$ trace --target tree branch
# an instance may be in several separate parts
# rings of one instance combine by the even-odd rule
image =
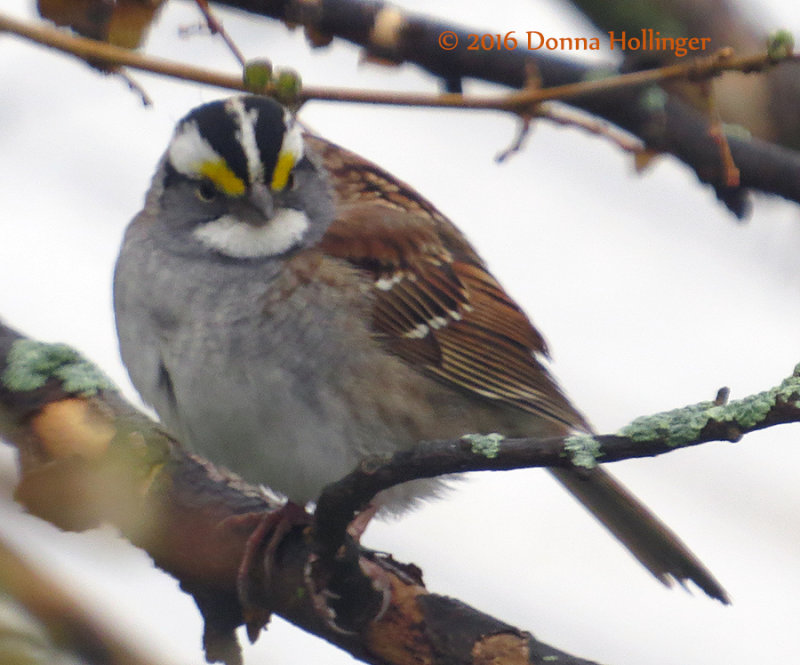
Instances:
[[[747,433],[781,424],[800,422],[800,364],[792,374],[778,385],[766,391],[727,403],[719,399],[699,403],[637,419],[613,435],[595,435],[581,434],[543,439],[512,439],[497,435],[470,435],[454,440],[423,442],[411,450],[399,451],[388,457],[372,456],[362,461],[358,468],[341,480],[326,487],[317,503],[315,529],[318,552],[334,552],[344,541],[346,529],[353,517],[365,507],[378,492],[409,480],[473,471],[569,466],[592,468],[598,464],[634,458],[656,456],[678,449],[715,441],[738,441]]]
[[[586,97],[678,79],[701,80],[713,77],[725,72],[758,72],[773,66],[783,59],[776,59],[765,52],[736,58],[729,50],[683,64],[675,64],[654,69],[623,74],[616,74],[606,71],[604,77],[565,83],[544,88],[536,87],[501,95],[469,96],[458,93],[439,94],[368,91],[306,86],[298,94],[298,103],[315,100],[437,108],[456,108],[505,111],[522,114],[529,113],[544,101],[559,101],[568,102]],[[0,31],[8,31],[45,46],[53,48],[91,62],[100,61],[113,66],[122,66],[189,81],[246,92],[251,91],[241,77],[225,74],[149,56],[97,40],[71,36],[61,31],[44,26],[31,24],[0,14]],[[268,85],[263,92],[271,94],[276,90]]]
[[[279,509],[279,504],[237,478],[186,452],[158,426],[125,402],[96,368],[65,346],[36,343],[0,324],[0,435],[18,447],[22,478],[15,497],[33,513],[65,529],[84,530],[105,521],[113,523],[133,543],[149,552],[158,566],[180,580],[182,588],[193,595],[206,621],[205,643],[210,656],[232,664],[240,661],[233,631],[244,620],[236,586],[238,570],[252,527],[231,517]],[[454,441],[428,442],[386,458],[369,458],[343,480],[328,487],[319,499],[313,529],[295,528],[283,542],[272,584],[261,590],[266,615],[273,610],[307,630],[334,642],[369,663],[407,662],[391,655],[398,645],[438,654],[437,630],[455,631],[476,648],[487,625],[530,659],[518,662],[538,662],[533,653],[559,653],[563,663],[584,663],[457,602],[428,594],[416,569],[356,546],[345,534],[350,520],[379,491],[411,479],[476,470],[499,470],[545,466],[593,467],[598,462],[656,455],[713,440],[734,441],[749,432],[783,423],[800,421],[800,365],[790,377],[768,391],[726,404],[720,399],[638,419],[614,435],[537,439],[505,439],[498,435],[469,435]],[[389,610],[363,612],[388,592]],[[322,592],[335,587],[339,601],[321,605]],[[319,569],[319,557],[333,559],[333,568]],[[437,617],[449,616],[457,625],[438,626]],[[358,632],[342,632],[343,625],[359,628]]]
[[[3,608],[0,630],[0,651],[3,663],[40,663],[44,665],[55,662],[80,662],[95,665],[158,665],[157,661],[136,653],[111,634],[64,589],[53,580],[41,575],[0,538],[0,604]],[[8,610],[6,606],[7,597],[13,598],[30,616],[37,619],[48,640],[43,640],[41,635],[33,634],[22,635],[15,639],[9,639],[6,623]],[[14,651],[14,644],[20,644],[20,651]]]
[[[402,28],[396,31],[395,41],[375,43],[374,31],[365,26],[381,20],[382,4],[348,0],[319,0],[318,11],[309,13],[307,2],[217,2],[288,21],[301,22],[318,41],[321,34],[341,36],[393,60],[415,62],[448,81],[470,76],[525,89],[502,96],[470,97],[459,94],[421,94],[387,93],[308,87],[301,90],[295,101],[324,100],[345,102],[463,108],[492,109],[526,115],[546,100],[561,100],[605,119],[642,139],[649,150],[672,153],[693,168],[701,181],[713,186],[719,198],[740,218],[747,210],[747,189],[776,194],[800,203],[800,153],[750,137],[725,134],[732,160],[740,172],[740,182],[730,182],[730,160],[722,157],[729,152],[720,150],[720,136],[714,122],[656,84],[668,80],[701,80],[724,71],[758,71],[792,57],[787,51],[735,58],[724,52],[683,65],[617,75],[605,68],[593,68],[523,49],[491,51],[445,51],[431,42],[449,26],[391,9]],[[250,91],[240,76],[229,75],[155,58],[93,40],[68,36],[61,31],[21,22],[0,13],[0,31],[4,30],[91,61],[125,66],[233,90]],[[542,86],[534,89],[528,86],[532,66]],[[470,32],[454,31],[463,41]],[[276,92],[271,86],[261,92]],[[358,9],[357,20],[350,15]]]
[[[365,48],[367,55],[397,63],[412,63],[442,79],[447,90],[460,90],[462,79],[472,78],[519,89],[527,87],[531,66],[536,70],[542,89],[608,78],[616,72],[606,66],[593,66],[551,55],[543,50],[514,49],[468,50],[469,35],[483,35],[488,30],[463,28],[404,11],[380,0],[318,0],[312,3],[301,0],[215,0],[216,4],[228,6],[280,20],[290,25],[302,24],[313,45],[327,45],[335,36]],[[645,85],[570,98],[570,104],[603,118],[642,139],[649,149],[673,154],[693,169],[701,181],[712,186],[718,197],[737,217],[743,217],[748,211],[747,190],[754,189],[800,202],[800,155],[795,151],[753,138],[728,135],[732,157],[743,175],[740,185],[732,186],[726,181],[727,171],[713,139],[713,120],[682,102],[674,95],[651,83]],[[462,47],[444,51],[440,41],[442,33],[451,33]],[[784,178],[779,176],[781,170],[792,174]],[[758,169],[767,169],[765,178]]]
[[[126,403],[94,366],[66,347],[35,342],[0,324],[0,435],[18,448],[21,478],[15,497],[32,513],[68,530],[84,530],[105,521],[114,524],[128,540],[148,552],[158,566],[178,579],[182,588],[193,595],[206,621],[204,642],[208,658],[234,664],[242,661],[233,630],[244,621],[235,582],[250,529],[235,517],[277,508],[263,492],[189,454],[153,422]],[[367,581],[379,587],[353,592],[349,579],[330,580],[344,597],[324,604],[311,576],[315,557],[306,528],[295,528],[282,540],[262,610],[274,611],[300,627],[334,643],[364,661],[382,665],[452,663],[466,662],[477,654],[498,665],[557,662],[572,665],[592,664],[535,640],[533,636],[483,614],[455,600],[430,593],[421,583],[419,571],[349,542],[356,570],[368,572]],[[384,611],[369,615],[358,632],[342,630],[338,620],[344,613],[369,607],[368,594],[389,595]],[[343,556],[334,575],[351,574],[353,568]]]

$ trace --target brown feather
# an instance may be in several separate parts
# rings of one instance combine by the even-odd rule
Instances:
[[[309,138],[329,172],[337,204],[337,217],[320,245],[326,254],[348,261],[371,274],[375,282],[374,329],[390,350],[422,371],[490,399],[497,400],[574,428],[587,429],[587,423],[568,401],[541,362],[547,356],[545,341],[514,301],[502,289],[461,233],[436,209],[407,186],[358,157],[315,138]]]
[[[505,292],[464,237],[436,208],[410,188],[373,164],[318,137],[306,136],[306,142],[328,171],[338,214],[319,246],[330,257],[346,261],[369,275],[374,282],[373,330],[389,350],[410,365],[452,387],[456,387],[493,402],[506,404],[551,422],[555,426],[549,431],[591,430],[585,419],[569,402],[543,364],[548,355],[545,341],[516,303]],[[605,470],[599,467],[586,474],[572,469],[550,469],[557,479],[611,531],[651,573],[663,582],[691,579],[712,596],[728,603],[725,591],[679,538]]]

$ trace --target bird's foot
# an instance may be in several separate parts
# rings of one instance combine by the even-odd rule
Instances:
[[[371,503],[369,506],[357,514],[356,516],[347,527],[347,533],[356,543],[360,543],[360,540],[367,527],[379,509],[379,507]]]
[[[289,501],[278,509],[270,511],[245,513],[227,518],[224,522],[227,527],[250,530],[238,570],[235,582],[249,641],[254,642],[262,628],[268,623],[271,613],[274,574],[277,567],[277,557],[280,544],[291,530],[299,526],[305,527],[311,523],[311,516],[300,506]]]

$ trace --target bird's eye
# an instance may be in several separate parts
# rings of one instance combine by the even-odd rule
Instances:
[[[213,201],[217,195],[217,191],[215,187],[211,182],[204,181],[199,184],[195,190],[195,194],[200,201],[207,203]]]

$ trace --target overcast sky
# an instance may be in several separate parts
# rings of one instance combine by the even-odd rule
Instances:
[[[495,274],[543,331],[553,351],[555,372],[574,401],[601,432],[612,432],[638,416],[712,398],[726,384],[736,398],[773,387],[799,363],[800,216],[796,205],[757,196],[749,221],[738,224],[684,166],[662,157],[643,175],[634,174],[630,157],[604,140],[540,122],[522,153],[500,166],[493,159],[514,138],[515,123],[500,114],[399,109],[312,103],[302,110],[302,119],[323,135],[369,157],[419,189],[466,232]],[[800,508],[798,426],[750,435],[738,444],[712,444],[654,459],[614,464],[612,470],[669,523],[707,564],[732,595],[733,607],[659,585],[545,474],[536,470],[476,476],[442,500],[396,522],[371,525],[364,543],[420,565],[431,590],[459,598],[564,650],[611,665],[750,665],[754,662],[794,662],[800,603]],[[0,202],[0,318],[35,338],[71,343],[100,365],[135,400],[118,357],[110,303],[111,272],[124,227],[137,210],[176,120],[193,106],[226,95],[223,91],[133,74],[156,104],[147,110],[119,79],[98,75],[84,64],[0,35]],[[70,582],[122,632],[140,639],[169,663],[201,663],[199,613],[173,580],[153,569],[147,557],[108,531],[65,535],[9,504],[0,504],[1,533]],[[300,71],[308,84],[434,91],[436,82],[406,66],[389,70],[360,64],[357,49],[342,46],[310,52],[300,31],[226,11],[224,23],[247,57],[266,56]],[[539,30],[561,36],[594,34],[555,2],[426,2],[442,17],[495,32]],[[148,52],[235,72],[235,64],[220,42],[209,37],[178,38],[177,29],[199,21],[190,4],[172,2],[150,37]],[[350,657],[278,620],[255,646],[246,648],[246,663],[348,663]],[[800,35],[798,10],[775,0],[753,10]],[[28,1],[6,0],[3,11],[32,17]]]

